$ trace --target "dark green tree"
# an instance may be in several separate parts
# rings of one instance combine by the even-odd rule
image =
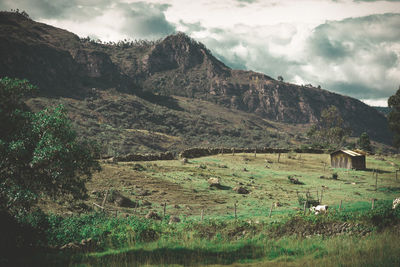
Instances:
[[[388,99],[388,106],[393,110],[388,114],[388,118],[389,128],[394,134],[393,144],[396,148],[400,148],[400,85],[399,88],[395,94]]]
[[[361,134],[359,139],[358,141],[358,145],[362,150],[367,151],[372,151],[371,143],[370,140],[369,135],[365,132]]]
[[[323,147],[337,148],[341,147],[345,143],[346,139],[350,133],[350,129],[344,126],[344,122],[338,110],[335,106],[330,106],[330,107],[322,111],[320,120],[316,124],[311,127],[307,133],[308,137],[313,140],[314,145],[319,145]]]
[[[12,213],[27,212],[39,196],[48,196],[54,198],[61,196],[67,196],[73,199],[83,199],[86,195],[85,182],[90,179],[93,171],[99,169],[99,164],[94,158],[95,146],[87,142],[78,142],[76,134],[72,129],[70,120],[62,106],[48,108],[36,113],[31,112],[24,103],[24,98],[36,89],[28,81],[8,78],[1,78],[0,84],[0,209]]]

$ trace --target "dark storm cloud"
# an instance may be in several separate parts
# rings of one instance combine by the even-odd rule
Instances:
[[[172,33],[176,31],[175,25],[167,21],[164,12],[168,9],[169,5],[165,4],[151,4],[144,2],[128,3],[121,3],[117,4],[116,8],[120,10],[123,14],[124,18],[124,24],[121,30],[125,33],[135,38],[144,38],[155,39],[160,38]]]
[[[195,32],[203,31],[207,29],[206,28],[202,26],[200,22],[192,23],[187,23],[182,20],[179,21],[179,22],[182,26],[186,28],[185,32],[189,34]]]
[[[175,32],[175,26],[166,20],[164,13],[170,6],[166,4],[155,4],[143,2],[127,3],[121,3],[109,0],[71,0],[67,1],[63,0],[5,0],[0,2],[0,9],[6,10],[15,9],[25,10],[33,19],[53,19],[79,21],[89,21],[100,17],[108,12],[114,12],[117,21],[123,20],[122,25],[119,25],[118,32],[134,39],[157,39]]]
[[[349,55],[350,51],[349,47],[346,47],[341,41],[337,40],[332,40],[330,37],[323,33],[316,33],[311,37],[309,41],[310,43],[309,48],[312,53],[317,56],[331,60],[336,61],[341,59]]]
[[[288,44],[292,36],[296,31],[287,25],[275,25],[272,27],[249,27],[240,24],[236,28],[229,30],[218,28],[209,29],[211,35],[199,40],[211,49],[214,55],[230,67],[234,69],[252,70],[259,71],[276,78],[277,76],[282,75],[286,78],[290,78],[294,76],[290,69],[299,65],[298,63],[283,56],[272,53],[269,47],[270,44]],[[288,28],[290,33],[289,36],[283,36],[282,33],[284,28]],[[260,31],[265,33],[263,42],[260,42]],[[240,33],[235,31],[240,28]],[[271,28],[276,30],[272,33]]]
[[[25,10],[33,19],[65,19],[86,20],[102,14],[102,10],[106,9],[111,4],[111,0],[71,0],[67,1],[63,0],[32,0],[28,1],[24,0],[4,0],[0,2],[0,9],[5,10],[16,9]]]
[[[233,68],[253,70],[261,72],[275,78],[280,74],[288,81],[318,85],[329,90],[361,99],[381,99],[392,95],[400,82],[400,60],[399,56],[400,26],[400,14],[382,14],[355,18],[350,18],[339,21],[329,21],[316,27],[307,38],[303,49],[299,50],[297,54],[288,57],[284,52],[278,53],[275,47],[282,47],[281,51],[285,51],[285,46],[289,52],[297,43],[291,43],[298,32],[289,25],[275,25],[271,27],[252,27],[238,26],[231,29],[214,28],[208,29],[210,35],[199,40],[207,45],[215,55],[229,66]]]
[[[328,82],[325,86],[330,89],[334,89],[335,92],[345,95],[347,95],[360,99],[374,99],[378,97],[382,97],[382,95],[377,95],[376,88],[368,86],[369,85],[361,82],[344,82],[338,81],[336,82]]]
[[[306,51],[308,55],[307,61],[314,65],[318,69],[323,69],[333,77],[320,80],[325,80],[325,86],[337,92],[359,98],[370,99],[388,97],[392,94],[396,86],[400,81],[398,75],[400,71],[399,51],[398,44],[400,40],[400,14],[379,14],[356,18],[350,18],[339,21],[329,21],[315,28],[307,42]]]

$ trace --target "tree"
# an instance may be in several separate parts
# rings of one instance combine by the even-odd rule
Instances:
[[[338,148],[342,146],[350,132],[348,128],[344,126],[344,122],[338,110],[335,106],[331,106],[328,108],[323,110],[321,114],[321,118],[318,123],[312,126],[307,133],[308,137],[313,139],[314,144],[318,144],[324,147]]]
[[[394,134],[393,144],[396,148],[400,148],[400,85],[399,88],[395,94],[388,99],[388,106],[393,110],[388,114],[388,118],[389,128]]]
[[[369,135],[365,132],[361,134],[359,139],[358,142],[358,146],[363,150],[368,151],[372,151],[371,143],[370,140]]]
[[[27,212],[39,196],[49,196],[53,198],[60,196],[68,196],[74,199],[83,199],[86,195],[85,182],[90,179],[93,171],[99,169],[99,164],[94,158],[95,147],[91,143],[78,141],[76,134],[72,129],[70,121],[67,116],[65,109],[61,106],[48,108],[36,113],[31,112],[23,102],[23,98],[37,89],[26,80],[3,78],[0,81],[0,205],[0,209],[12,213]]]

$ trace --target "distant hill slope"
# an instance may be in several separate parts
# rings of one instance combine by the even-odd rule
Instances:
[[[317,88],[300,86],[275,80],[263,74],[250,71],[232,70],[217,59],[212,54],[205,46],[182,33],[175,34],[155,42],[143,41],[112,44],[97,43],[87,39],[82,39],[70,32],[37,22],[18,14],[0,11],[0,76],[26,78],[39,86],[44,99],[51,97],[74,98],[81,102],[91,98],[92,88],[106,90],[115,89],[115,95],[125,93],[137,95],[143,101],[155,102],[173,112],[178,112],[179,104],[168,105],[175,102],[173,96],[202,100],[224,108],[224,112],[231,112],[235,110],[254,115],[272,122],[291,124],[307,124],[317,122],[323,109],[331,105],[337,106],[347,124],[353,131],[354,136],[366,131],[373,140],[389,143],[391,138],[385,116],[373,108],[355,99]],[[132,118],[144,122],[151,112],[147,111]],[[125,109],[124,105],[132,104],[122,102],[111,105],[115,109]],[[173,127],[166,127],[163,132],[174,137]],[[183,119],[181,123],[193,127],[193,121]],[[113,127],[127,128],[116,123]],[[215,127],[211,121],[206,127]],[[191,105],[198,106],[195,100]],[[255,140],[246,140],[253,144]],[[183,136],[188,137],[186,131]]]
[[[375,107],[374,108],[386,116],[390,113],[392,109],[388,107],[373,106]]]

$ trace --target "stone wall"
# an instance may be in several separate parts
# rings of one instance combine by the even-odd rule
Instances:
[[[173,153],[169,152],[163,152],[165,153],[145,154],[130,154],[119,156],[114,157],[114,160],[117,161],[121,162],[138,161],[147,161],[166,160],[171,160],[175,159],[175,157]]]
[[[329,151],[318,149],[313,149],[309,148],[303,149],[298,148],[293,150],[280,148],[247,148],[223,148],[199,147],[195,147],[184,150],[179,153],[179,158],[195,158],[214,155],[221,154],[246,153],[268,154],[275,153],[287,153],[291,152],[300,153],[306,153],[321,154],[326,153]],[[138,153],[136,154],[128,154],[114,157],[114,158],[108,160],[115,161],[123,162],[136,161],[146,161],[167,160],[171,160],[176,159],[175,155],[171,152],[163,152],[165,153],[143,154]]]

